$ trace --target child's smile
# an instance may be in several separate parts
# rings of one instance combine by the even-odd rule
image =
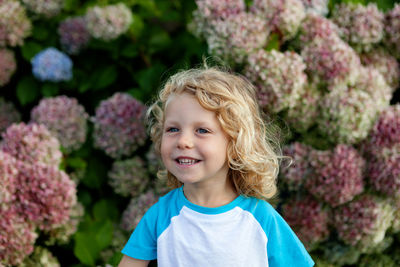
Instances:
[[[226,179],[228,171],[227,154],[228,137],[222,129],[215,113],[202,107],[194,96],[188,93],[183,93],[178,95],[172,95],[167,102],[165,112],[165,118],[161,146],[161,153],[163,161],[166,167],[179,181],[190,184],[197,183],[202,183],[219,179]]]

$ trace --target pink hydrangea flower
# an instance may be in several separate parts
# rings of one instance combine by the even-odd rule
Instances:
[[[23,45],[24,39],[30,35],[32,26],[31,22],[27,17],[25,8],[20,4],[20,1],[14,0],[2,0],[0,3],[0,47],[10,45],[8,46],[12,46]]]
[[[339,27],[329,19],[317,14],[307,14],[303,22],[300,26],[299,32],[300,32],[300,42],[299,46],[303,46],[305,42],[306,43],[312,42],[314,39],[318,39],[322,41],[327,40],[333,36],[338,36],[339,32]]]
[[[335,7],[332,13],[332,20],[340,27],[340,34],[344,40],[354,47],[357,51],[369,51],[376,44],[382,40],[384,32],[384,14],[380,11],[375,3],[370,3],[366,6],[361,4],[343,3],[335,6]]]
[[[312,168],[310,176],[306,180],[306,187],[311,194],[324,201],[333,207],[343,204],[352,200],[352,199],[363,191],[363,174],[365,163],[364,159],[359,154],[353,147],[345,145],[337,145],[333,151],[324,151],[312,150],[309,155],[309,162]]]
[[[252,12],[256,14],[266,20],[268,25],[272,28],[272,32],[279,34],[281,39],[284,41],[291,39],[295,36],[298,30],[301,23],[305,16],[305,9],[303,4],[301,0],[255,0],[250,8]]]
[[[93,7],[88,10],[85,17],[86,21],[87,28],[92,37],[100,39],[105,41],[109,41],[117,38],[121,35],[125,33],[128,29],[133,20],[132,13],[130,9],[123,3],[117,3],[119,4],[109,5],[104,7],[96,6]]]
[[[17,265],[22,263],[23,259],[33,252],[34,244],[36,240],[38,235],[35,231],[35,227],[33,223],[28,222],[21,217],[16,213],[15,208],[11,206],[12,207],[6,208],[0,208],[0,265],[5,266],[13,265]]]
[[[321,203],[309,195],[290,199],[282,206],[282,215],[298,236],[300,240],[304,243],[308,250],[312,250],[320,242],[325,240],[328,236],[330,232],[328,226],[329,213],[327,209],[324,209]]]
[[[388,49],[388,51],[394,55],[395,57],[400,58],[400,5],[399,3],[395,3],[394,8],[386,13],[385,18],[385,34],[384,43]]]
[[[18,214],[23,217],[28,221],[34,222],[41,230],[49,230],[60,226],[68,221],[72,207],[76,204],[76,185],[68,176],[65,172],[61,171],[56,167],[38,163],[33,165],[18,161],[17,163],[18,173],[16,181],[18,186],[16,192],[16,200],[15,204]]]
[[[0,208],[7,206],[11,202],[15,200],[15,193],[17,186],[15,181],[18,173],[18,169],[16,167],[16,159],[8,154],[3,152],[0,149],[0,204]]]
[[[77,99],[68,97],[63,95],[55,97],[42,99],[39,104],[32,109],[31,114],[31,122],[44,125],[60,142],[63,148],[68,152],[76,150],[80,148],[86,140],[87,130],[87,120],[89,116],[85,111],[84,107],[78,103]]]
[[[328,9],[328,0],[301,0],[301,1],[303,4],[307,13],[310,14],[316,14],[321,15],[323,16],[327,14],[329,10]]]
[[[16,62],[13,51],[8,49],[4,49],[0,48],[0,86],[3,86],[7,84],[10,80],[16,69]]]
[[[61,162],[62,154],[59,149],[60,147],[59,141],[49,132],[45,126],[33,123],[31,124],[19,123],[21,124],[12,124],[2,135],[3,140],[0,143],[0,150],[9,154],[19,160],[31,164],[43,163],[54,166],[58,166]]]
[[[262,107],[274,112],[278,112],[282,110],[296,106],[301,94],[302,94],[307,81],[307,77],[304,71],[305,71],[306,66],[300,56],[294,52],[279,52],[274,50],[267,52],[263,50],[258,50],[258,51],[249,55],[247,65],[245,71],[245,75],[255,84],[258,89],[257,93],[259,102]]]
[[[94,131],[93,135],[94,139],[94,146],[105,151],[106,154],[113,158],[118,158],[131,155],[138,147],[144,144],[146,137],[144,121],[145,106],[129,95],[125,93],[115,93],[111,98],[102,101],[96,111],[96,115],[91,119],[94,124]]]

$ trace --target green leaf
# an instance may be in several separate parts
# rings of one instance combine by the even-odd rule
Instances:
[[[86,161],[81,158],[77,157],[68,157],[66,160],[66,164],[71,167],[75,169],[85,169],[87,165]]]
[[[139,85],[141,90],[145,93],[150,93],[156,90],[160,83],[162,79],[162,74],[165,70],[165,66],[159,63],[154,65],[149,68],[139,71],[135,77]]]
[[[102,162],[98,159],[92,156],[89,160],[86,174],[82,180],[82,183],[86,185],[88,187],[94,189],[99,189],[106,180],[107,170],[103,162]]]
[[[21,79],[18,83],[16,89],[16,94],[19,101],[22,106],[24,106],[27,104],[34,102],[39,96],[39,90],[38,85],[36,81],[33,77],[26,76]]]
[[[118,209],[117,205],[114,200],[108,199],[103,199],[97,202],[96,202],[93,208],[93,216],[95,220],[104,221],[108,219],[111,220],[117,220],[119,215],[118,213]]]
[[[113,236],[113,225],[110,220],[106,220],[101,222],[102,223],[100,228],[96,231],[95,238],[95,240],[100,250],[102,250],[109,246],[111,244]]]
[[[32,37],[36,39],[41,41],[46,40],[47,37],[48,39],[49,34],[48,30],[46,28],[39,25],[35,25],[37,26],[33,27],[32,33]]]
[[[129,35],[136,38],[140,36],[144,28],[144,24],[143,19],[139,16],[135,14],[133,14],[132,17],[132,22],[128,30],[128,35]]]
[[[165,48],[171,44],[171,39],[168,33],[167,32],[162,30],[163,31],[158,31],[152,35],[149,41],[149,51],[151,54],[159,51]]]
[[[43,48],[40,44],[33,41],[27,41],[29,42],[25,42],[25,43],[21,48],[21,52],[24,59],[30,62],[33,57],[43,49]]]
[[[112,257],[109,259],[108,264],[110,264],[112,266],[117,266],[121,260],[123,256],[124,255],[120,252],[115,252],[117,253],[114,253]]]
[[[132,88],[125,92],[129,94],[136,99],[141,100],[143,99],[143,92],[138,88]]]
[[[112,84],[117,78],[118,74],[116,66],[112,65],[109,66],[101,69],[95,72],[92,77],[93,89],[102,89]]]
[[[100,249],[97,242],[95,242],[95,236],[92,234],[87,232],[83,233],[78,231],[75,235],[74,255],[83,263],[88,265],[93,266],[95,265],[95,261],[98,256]]]
[[[76,7],[80,6],[80,0],[64,0],[64,9],[67,11],[72,11],[76,9]]]
[[[42,86],[41,91],[42,95],[46,97],[50,97],[55,96],[59,94],[59,88],[57,84],[51,83],[46,83]]]
[[[269,40],[267,45],[265,49],[266,51],[277,50],[279,51],[280,43],[279,39],[279,35],[275,33],[274,33],[269,36]]]
[[[121,51],[121,56],[128,58],[132,58],[137,56],[138,54],[138,47],[133,43],[129,43],[123,47]]]

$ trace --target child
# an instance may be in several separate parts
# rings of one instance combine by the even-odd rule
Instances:
[[[278,162],[279,157],[274,151],[255,98],[255,88],[245,78],[213,68],[193,69],[175,74],[169,79],[160,93],[158,101],[151,106],[148,113],[154,115],[150,127],[151,136],[167,170],[161,176],[167,177],[169,183],[174,189],[163,197],[149,209],[136,228],[122,251],[125,255],[118,266],[147,266],[150,260],[157,259],[159,267],[200,266],[251,266],[313,266],[314,263],[302,244],[284,220],[265,199],[271,198],[276,192],[276,179],[279,167]]]

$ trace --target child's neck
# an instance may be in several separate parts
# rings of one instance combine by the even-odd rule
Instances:
[[[192,203],[200,206],[212,208],[222,206],[228,204],[234,200],[238,195],[231,181],[228,178],[226,181],[220,182],[216,182],[204,184],[185,184],[183,189],[186,198]]]

